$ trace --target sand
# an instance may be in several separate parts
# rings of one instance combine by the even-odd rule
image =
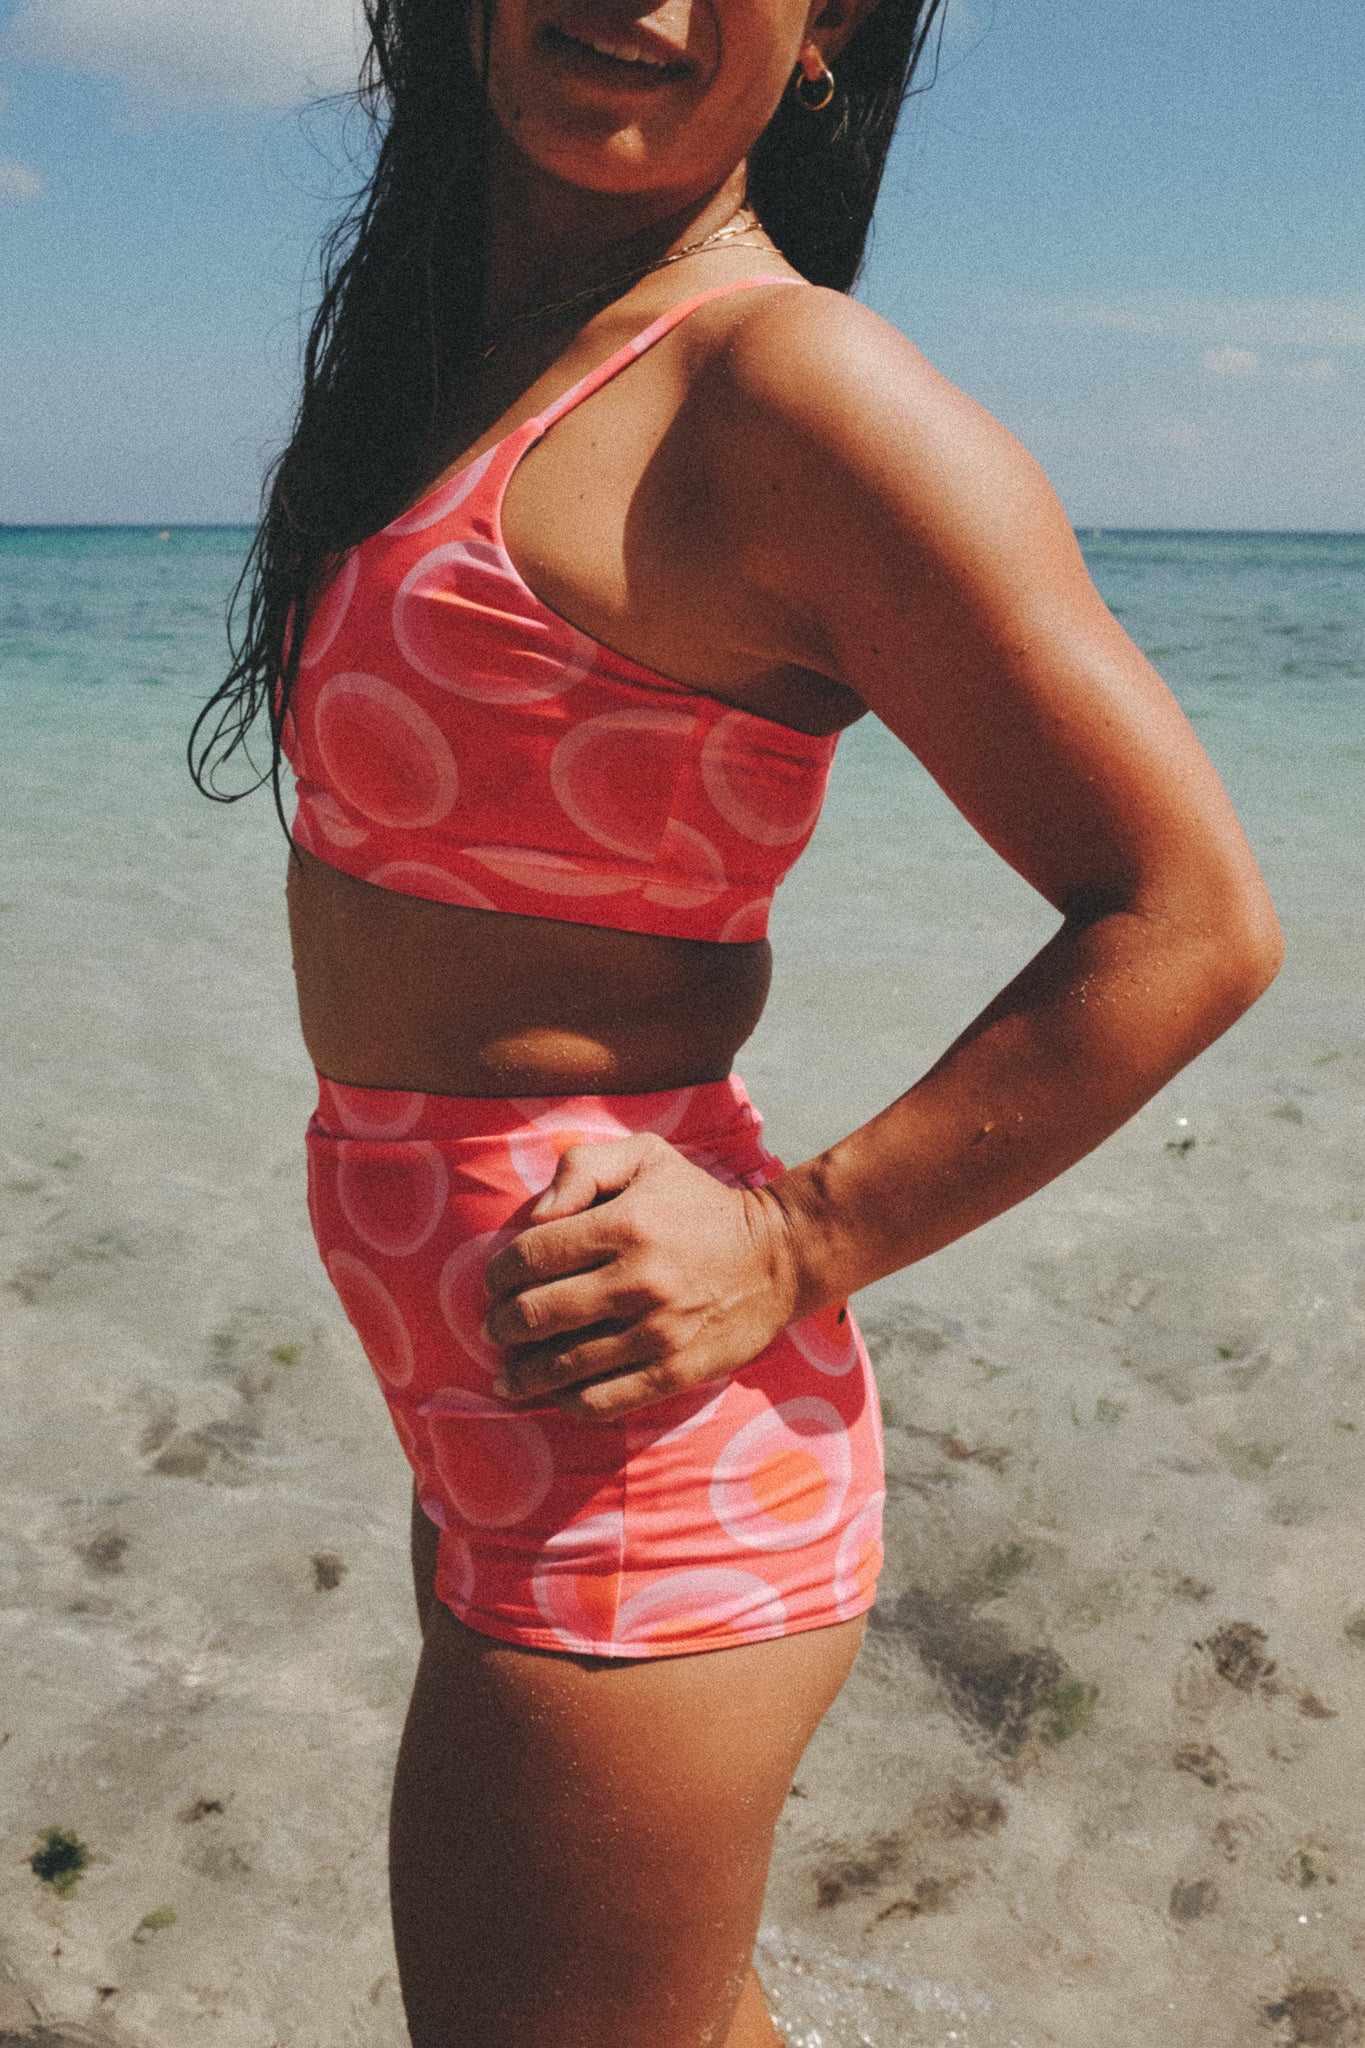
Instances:
[[[1348,1050],[1268,1093],[1246,1028],[1094,1159],[1014,1217],[865,1297],[861,1312],[884,1388],[890,1486],[888,1571],[861,1665],[803,1764],[780,1831],[759,1962],[788,2037],[807,2048],[1343,2046],[1365,2038],[1360,1680],[1365,1667],[1359,1488],[1365,1437],[1359,1225],[1361,1053]],[[13,1127],[6,1161],[3,1370],[11,1480],[0,1504],[3,1654],[0,1724],[0,2041],[145,2048],[399,2048],[405,2039],[385,1918],[382,1816],[417,1641],[405,1561],[406,1467],[305,1232],[296,1124],[307,1103],[303,1068],[282,1058],[243,1101],[226,1088],[189,1133],[188,1097],[144,1115],[137,1154],[108,1110],[44,1103]],[[796,1002],[753,1050],[791,1149],[847,1106],[801,1093],[786,1055],[803,1022]],[[47,1828],[78,1840],[89,1860],[62,1895],[29,1862]]]
[[[1227,770],[1287,920],[1290,963],[1259,1009],[1091,1160],[1013,1215],[860,1300],[888,1419],[888,1569],[861,1664],[802,1765],[777,1846],[759,1963],[788,2038],[802,2048],[1339,2048],[1365,2041],[1365,1860],[1358,1811],[1365,1737],[1365,1169],[1365,869],[1358,820],[1358,578],[1321,598],[1308,568],[1280,586],[1210,570],[1205,598],[1133,571],[1145,645],[1208,642],[1206,668],[1265,675],[1265,689],[1195,679],[1188,697]],[[319,1266],[304,1219],[300,1133],[311,1095],[292,1017],[278,899],[281,854],[263,804],[215,814],[185,790],[178,756],[192,676],[217,656],[218,558],[205,566],[181,690],[79,688],[34,658],[26,762],[4,816],[6,985],[0,1102],[0,2044],[34,2048],[404,2048],[384,1897],[384,1806],[417,1640],[406,1564],[407,1474],[377,1392]],[[741,1062],[778,1150],[794,1160],[851,1127],[919,1072],[1053,924],[892,748],[857,730],[814,848],[781,895],[771,1012]],[[87,604],[92,665],[126,583],[128,662],[161,661],[169,598],[118,559]],[[51,582],[58,610],[95,575],[86,556]]]

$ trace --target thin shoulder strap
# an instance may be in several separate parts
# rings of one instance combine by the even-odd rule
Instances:
[[[708,289],[671,307],[643,331],[574,385],[532,422],[538,437],[565,414],[594,393],[619,372],[641,356],[698,308],[716,298],[763,286],[804,284],[805,280],[791,277],[754,277]]]

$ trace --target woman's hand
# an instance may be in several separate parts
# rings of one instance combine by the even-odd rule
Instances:
[[[508,1353],[493,1391],[512,1401],[555,1399],[560,1407],[590,1420],[613,1420],[741,1367],[757,1356],[798,1311],[796,1266],[782,1205],[766,1191],[726,1186],[655,1135],[645,1134],[625,1139],[577,1145],[564,1152],[551,1185],[530,1211],[534,1222],[491,1260],[484,1278],[493,1302],[484,1326],[488,1340]]]

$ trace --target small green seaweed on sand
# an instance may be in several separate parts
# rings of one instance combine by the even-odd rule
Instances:
[[[1008,1373],[1009,1368],[996,1363],[983,1356],[974,1356],[969,1359],[970,1364],[981,1372],[985,1382],[989,1382]]]
[[[1215,1442],[1227,1465],[1235,1476],[1246,1479],[1268,1476],[1283,1455],[1286,1447],[1281,1443],[1270,1444],[1253,1441],[1240,1441],[1228,1435],[1220,1435]]]
[[[174,1926],[178,1917],[176,1911],[168,1905],[157,1908],[143,1916],[131,1937],[134,1942],[141,1944],[146,1942],[156,1933]]]
[[[1125,1404],[1106,1396],[1100,1396],[1095,1403],[1095,1419],[1100,1422],[1111,1425],[1118,1423],[1127,1412]]]
[[[50,1827],[42,1830],[28,1859],[35,1876],[48,1885],[58,1897],[66,1899],[73,1896],[79,1881],[90,1861],[90,1850],[73,1832],[57,1827]]]
[[[1081,1627],[1093,1628],[1125,1610],[1130,1604],[1130,1590],[1119,1575],[1108,1574],[1092,1579],[1067,1601],[1064,1612],[1066,1621]]]
[[[1062,1681],[1038,1699],[1037,1707],[1040,1717],[1039,1730],[1041,1741],[1050,1746],[1057,1746],[1085,1728],[1092,1719],[1099,1696],[1099,1688],[1095,1683],[1072,1679]]]
[[[1343,1632],[1347,1640],[1356,1648],[1365,1650],[1365,1612],[1358,1611],[1347,1618],[1343,1626]]]
[[[292,1367],[298,1363],[302,1355],[304,1347],[301,1342],[295,1341],[275,1345],[269,1348],[267,1355],[272,1361],[286,1367]]]
[[[983,1570],[983,1577],[991,1597],[1002,1597],[1014,1583],[1031,1568],[1034,1562],[1034,1555],[1016,1541],[1002,1546],[996,1546],[988,1553]]]

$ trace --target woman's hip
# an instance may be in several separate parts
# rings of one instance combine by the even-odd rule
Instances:
[[[486,1264],[521,1228],[567,1146],[652,1130],[725,1182],[756,1186],[782,1169],[761,1144],[761,1122],[737,1076],[723,1081],[649,1095],[520,1100],[421,1095],[321,1083],[318,1111],[309,1127],[309,1206],[321,1255],[382,1387],[428,1515],[441,1529],[437,1592],[468,1625],[507,1640],[613,1657],[665,1655],[782,1635],[852,1617],[869,1605],[880,1557],[881,1443],[875,1389],[857,1326],[842,1306],[787,1328],[743,1370],[608,1426],[584,1422],[552,1406],[513,1410],[489,1391],[501,1356],[483,1337]]]

